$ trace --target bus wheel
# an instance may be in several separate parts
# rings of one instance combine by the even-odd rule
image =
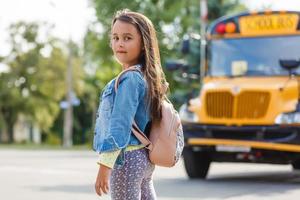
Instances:
[[[192,150],[193,149],[189,147],[185,147],[183,153],[184,163],[186,171],[190,179],[205,179],[207,175],[209,169],[210,163],[211,162],[209,157],[207,153],[203,152],[196,152]]]
[[[292,162],[292,166],[294,170],[300,170],[300,160],[296,160]]]

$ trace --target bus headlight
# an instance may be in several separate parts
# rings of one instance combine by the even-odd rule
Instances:
[[[189,122],[194,123],[199,122],[199,120],[198,116],[194,113],[188,110],[187,104],[186,103],[182,105],[179,110],[179,115],[182,121],[185,122]]]
[[[275,120],[275,124],[283,125],[286,124],[300,124],[300,112],[291,112],[289,113],[283,113],[277,116]]]

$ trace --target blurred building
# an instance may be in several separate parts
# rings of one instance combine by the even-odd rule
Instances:
[[[13,141],[16,143],[24,143],[31,142],[36,144],[40,144],[41,142],[41,132],[38,126],[36,125],[34,125],[30,122],[22,115],[20,115],[17,122],[15,123],[14,128],[13,137]],[[0,141],[5,143],[6,142],[10,139],[7,138],[9,138],[8,134],[4,128],[0,129]]]
[[[40,144],[41,142],[41,134],[40,130],[37,125],[34,125],[26,120],[26,118],[21,115],[20,116],[17,122],[14,127],[14,141],[18,143],[19,142],[34,142],[32,143]]]

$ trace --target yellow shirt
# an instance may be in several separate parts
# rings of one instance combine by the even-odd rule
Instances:
[[[115,150],[117,151],[105,152],[100,154],[99,157],[99,161],[96,163],[104,165],[110,168],[113,168],[114,164],[115,164],[116,160],[119,155],[121,151],[122,150]],[[145,146],[142,144],[140,145],[135,145],[127,146],[125,150],[125,151],[129,151],[136,150],[143,148]]]

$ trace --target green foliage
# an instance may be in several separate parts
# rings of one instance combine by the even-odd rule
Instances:
[[[211,21],[222,16],[226,15],[230,13],[231,15],[233,12],[237,12],[245,10],[246,8],[240,4],[239,5],[239,0],[209,0],[207,1],[208,7],[208,11],[209,9],[208,15],[208,19]]]
[[[46,136],[45,143],[51,145],[60,145],[62,144],[61,137],[60,137],[55,133],[53,133],[49,132]]]
[[[8,60],[8,64],[11,68],[9,83],[12,83],[12,88],[17,91],[19,97],[12,97],[11,99],[19,100],[20,108],[14,111],[16,114],[21,113],[25,114],[39,125],[45,132],[52,124],[59,111],[59,108],[57,102],[61,99],[65,92],[64,89],[64,75],[66,59],[61,49],[55,45],[52,38],[49,38],[48,41],[39,41],[38,38],[39,24],[33,23],[28,24],[21,22],[11,26],[11,40],[13,44],[13,49],[12,53],[16,55],[14,59]],[[46,47],[50,50],[50,55],[42,55]],[[22,42],[16,40],[20,37]]]
[[[9,66],[9,72],[0,74],[0,84],[1,90],[0,95],[1,99],[0,106],[0,114],[2,117],[2,122],[7,127],[12,127],[16,121],[19,114],[24,114],[29,121],[36,123],[43,131],[47,132],[60,112],[59,103],[64,97],[66,92],[65,81],[65,75],[67,59],[66,54],[62,48],[63,42],[48,35],[48,31],[45,31],[44,40],[41,40],[40,29],[48,30],[52,28],[45,24],[19,22],[10,26],[9,32],[12,49],[9,55],[1,61]],[[83,89],[82,82],[78,81],[82,76],[81,62],[76,57],[73,61],[74,73],[73,77],[75,81],[74,87],[76,92],[80,93]],[[9,129],[9,134],[12,135],[13,129]]]

